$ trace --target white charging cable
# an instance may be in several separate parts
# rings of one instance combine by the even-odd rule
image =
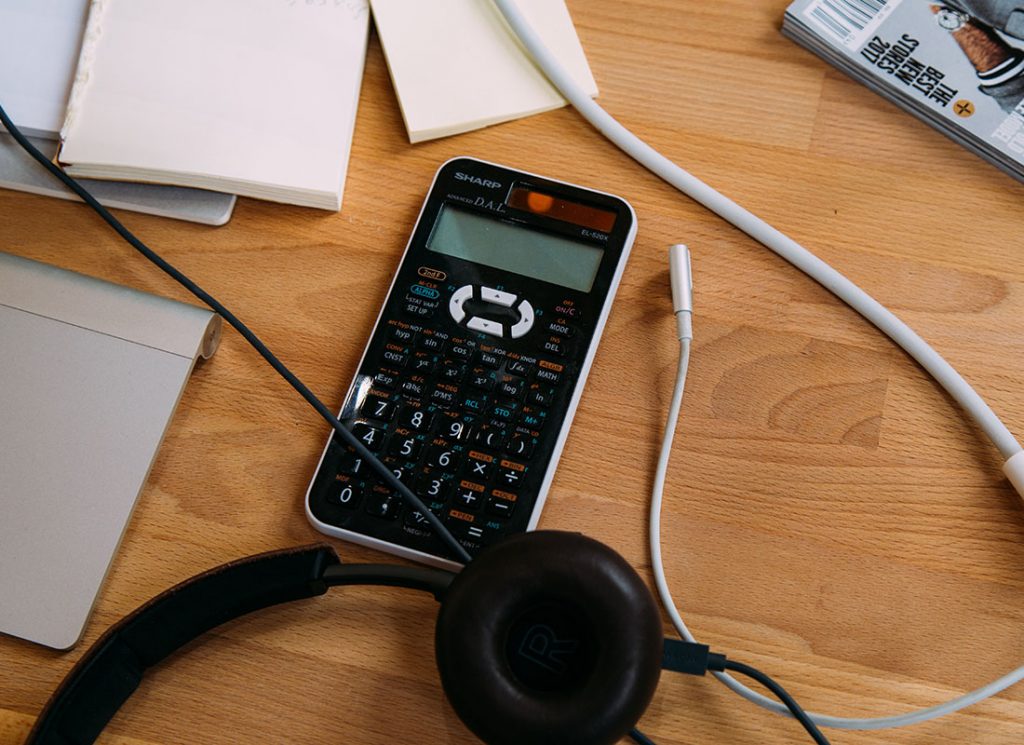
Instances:
[[[664,570],[660,526],[664,486],[685,387],[692,336],[692,280],[689,253],[685,246],[677,245],[670,248],[670,267],[673,303],[681,346],[678,370],[653,485],[649,519],[649,537],[653,571],[658,594],[678,633],[688,642],[697,642],[681,617],[671,593]],[[985,699],[1024,679],[1024,665],[990,684],[943,704],[909,713],[887,717],[862,719],[837,717],[808,712],[809,717],[818,725],[845,729],[874,730],[903,726],[923,722],[955,711]],[[715,672],[716,677],[732,689],[757,704],[790,717],[790,712],[777,702],[753,691],[726,673]]]
[[[975,421],[1004,457],[1003,471],[1019,494],[1024,496],[1024,450],[994,412],[954,368],[909,327],[850,280],[802,246],[672,162],[620,124],[579,87],[537,35],[512,0],[494,1],[516,35],[547,77],[583,117],[622,150],[659,177],[755,239],[824,286],[886,334],[924,368]],[[942,705],[902,715],[865,719],[810,715],[817,724],[846,729],[880,729],[919,723],[949,713],[989,697],[1024,678],[1024,665],[996,681]],[[660,594],[675,627],[684,639],[694,641],[671,599],[660,558],[660,531],[656,535],[653,502],[651,545]],[[770,710],[789,714],[783,706],[752,690],[725,673],[715,673],[724,684],[751,701]],[[671,415],[654,488],[659,513],[668,455],[679,407]],[[687,339],[680,360],[680,374],[673,397],[681,403],[689,343]]]

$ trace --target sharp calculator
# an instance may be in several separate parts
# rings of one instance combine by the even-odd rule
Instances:
[[[622,198],[470,158],[456,158],[438,170],[340,413],[341,421],[437,514],[471,555],[508,534],[535,528],[636,232],[635,213]],[[306,496],[306,515],[319,531],[437,566],[455,567],[451,551],[438,539],[423,516],[375,478],[368,465],[334,435],[328,441]]]

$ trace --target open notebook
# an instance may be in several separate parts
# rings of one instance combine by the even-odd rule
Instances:
[[[268,200],[336,210],[340,208],[367,43],[369,16],[366,0],[216,0],[93,0],[63,129],[60,161],[73,176],[192,186]]]
[[[0,0],[0,103],[18,126],[49,159],[54,156],[75,71],[90,0]],[[230,218],[235,202],[235,195],[178,187],[110,181],[85,181],[85,185],[104,206],[222,226]],[[65,199],[78,198],[39,165],[0,127],[0,187]]]

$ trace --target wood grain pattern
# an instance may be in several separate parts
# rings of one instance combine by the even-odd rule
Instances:
[[[825,291],[750,240],[635,166],[567,110],[414,147],[408,146],[379,45],[371,44],[343,212],[338,215],[242,200],[230,225],[216,230],[128,213],[126,223],[240,314],[333,407],[341,400],[433,173],[447,157],[468,154],[623,194],[638,210],[639,236],[542,519],[542,527],[579,530],[613,545],[649,578],[645,510],[676,358],[665,258],[667,245],[684,240],[694,249],[697,333],[687,402],[669,479],[663,529],[670,582],[694,631],[717,649],[770,671],[811,710],[853,715],[889,714],[941,702],[1024,663],[1024,510],[1000,475],[998,455],[920,369]],[[1024,271],[1020,262],[1022,186],[830,68],[777,33],[787,1],[569,0],[608,110],[672,157],[816,251],[895,309],[959,368],[1011,426],[1024,427]],[[473,743],[443,699],[432,659],[433,600],[397,590],[352,589],[227,624],[159,667],[108,728],[104,743],[205,742]],[[91,641],[115,620],[175,582],[238,556],[321,539],[302,516],[301,501],[326,433],[325,427],[237,336],[229,333],[216,357],[195,371],[81,645],[65,655],[0,638],[0,744],[20,742],[52,689]],[[186,296],[109,232],[82,206],[0,191],[2,249],[179,299]],[[754,745],[805,741],[794,723],[755,709],[711,680],[666,677],[641,726],[662,745],[715,742]],[[836,744],[1010,743],[1024,741],[1024,686],[929,725],[878,733],[833,732]],[[380,559],[369,550],[338,543],[348,561]]]

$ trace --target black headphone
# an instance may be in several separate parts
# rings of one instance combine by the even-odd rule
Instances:
[[[661,617],[654,598],[635,570],[610,547],[576,533],[540,531],[512,536],[484,550],[458,574],[435,569],[374,564],[344,565],[331,547],[323,544],[262,554],[226,564],[181,583],[149,601],[109,629],[82,657],[51,697],[26,741],[30,745],[67,745],[92,742],[142,681],[145,671],[197,636],[227,621],[265,607],[324,594],[331,587],[341,585],[388,585],[428,591],[441,603],[435,634],[436,657],[443,688],[457,715],[481,740],[494,745],[533,743],[614,744],[634,726],[651,701],[663,666],[677,670],[678,641],[663,639]]]

